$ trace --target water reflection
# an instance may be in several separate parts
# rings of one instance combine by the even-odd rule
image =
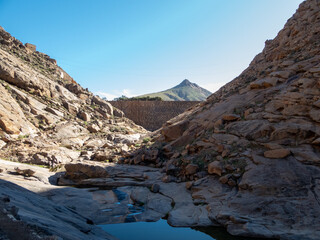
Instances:
[[[165,220],[160,220],[156,222],[143,222],[127,223],[117,224],[101,225],[100,227],[107,232],[112,235],[116,237],[120,240],[134,240],[132,239],[143,240],[178,240],[182,239],[185,240],[209,240],[216,239],[199,231],[189,228],[174,228],[168,225]]]
[[[112,190],[115,195],[118,201],[107,205],[107,208],[103,209],[102,208],[103,216],[103,224],[126,223],[130,223],[139,221],[143,221],[143,217],[139,216],[140,215],[146,215],[147,213],[144,208],[144,206],[137,205],[133,204],[132,200],[130,199],[129,194],[125,192],[125,187],[122,191],[118,189],[114,189]],[[155,219],[155,221],[157,220],[159,219]]]
[[[249,238],[234,237],[221,228],[206,227],[190,228],[180,228],[172,227],[163,219],[153,211],[144,207],[143,205],[137,205],[133,203],[129,196],[130,194],[130,189],[124,188],[120,188],[112,190],[116,197],[114,202],[109,204],[103,211],[103,220],[99,226],[107,232],[121,240],[131,240],[135,239],[144,240],[164,240],[162,239],[171,240],[213,240],[211,239],[220,240],[244,240]]]

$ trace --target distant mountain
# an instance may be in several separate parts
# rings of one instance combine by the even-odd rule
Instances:
[[[147,94],[136,97],[137,98],[143,98],[148,97],[152,98],[159,97],[164,101],[204,101],[208,96],[212,94],[211,92],[203,88],[202,88],[196,84],[189,81],[189,80],[185,79],[178,85],[170,89],[163,91],[155,93]]]

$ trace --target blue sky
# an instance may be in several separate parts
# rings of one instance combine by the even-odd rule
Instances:
[[[63,68],[79,83],[93,92],[106,96],[110,99],[123,94],[131,96],[163,90],[173,87],[186,78],[213,92],[240,74],[249,64],[255,55],[262,51],[265,40],[274,38],[284,25],[287,19],[292,16],[302,0],[139,0],[57,0],[53,1],[45,0],[0,0],[0,25],[18,39],[25,43],[29,42],[37,45],[37,50],[45,53],[56,59],[59,65]]]

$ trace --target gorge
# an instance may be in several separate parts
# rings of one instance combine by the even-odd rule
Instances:
[[[0,27],[0,231],[0,239],[117,239],[110,231],[119,223],[125,223],[119,230],[137,240],[127,224],[144,224],[140,229],[147,229],[150,221],[161,227],[175,239],[180,238],[170,232],[165,220],[170,226],[193,228],[184,231],[186,235],[197,233],[194,239],[254,239],[315,240],[320,238],[320,33],[320,0],[305,0],[273,40],[267,40],[263,50],[240,75],[207,98],[176,117],[166,122],[158,131],[150,132],[128,119],[122,111],[82,87],[47,55],[36,50],[36,46],[22,43]]]

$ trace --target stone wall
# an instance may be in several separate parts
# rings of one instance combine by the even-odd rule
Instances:
[[[196,101],[109,101],[113,106],[123,111],[126,117],[132,120],[137,124],[141,126],[150,131],[158,130],[165,122],[178,115],[182,113],[191,107],[200,102]]]

